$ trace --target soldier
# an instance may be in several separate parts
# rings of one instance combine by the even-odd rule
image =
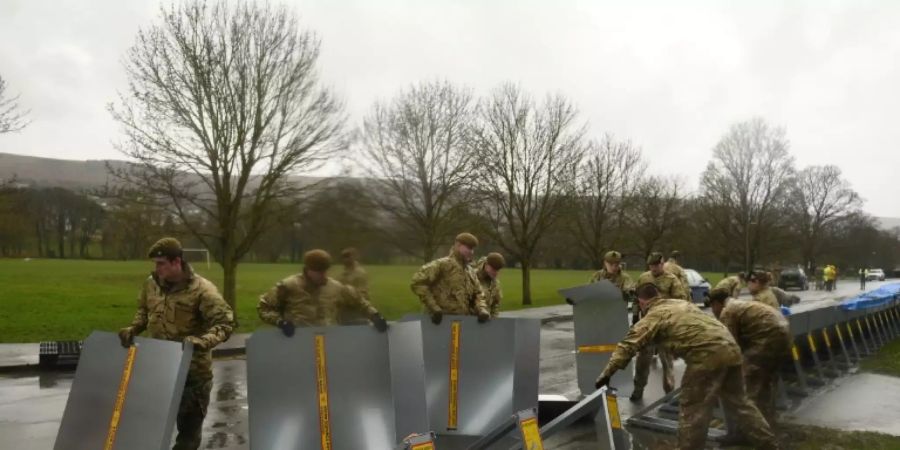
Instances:
[[[743,357],[743,368],[744,382],[748,398],[754,403],[770,426],[774,428],[776,422],[775,399],[777,380],[777,369],[789,350],[792,339],[787,322],[781,313],[759,302],[730,299],[727,291],[722,289],[714,289],[710,294],[711,309],[716,317],[728,328],[740,347]]]
[[[477,276],[481,286],[491,318],[495,318],[499,315],[502,296],[502,291],[498,277],[500,271],[505,265],[505,259],[500,253],[492,252],[485,257],[480,259],[476,264]],[[473,307],[469,314],[477,314]]]
[[[358,262],[359,256],[356,248],[347,248],[341,251],[341,256],[343,267],[343,272],[338,276],[337,280],[343,285],[352,287],[365,299],[370,302],[368,284],[368,274]],[[368,318],[362,315],[358,309],[344,308],[339,310],[338,321],[341,325],[363,325],[369,322]]]
[[[656,349],[652,346],[648,346],[637,354],[635,365],[634,390],[630,398],[634,402],[642,399],[644,387],[646,386],[649,377],[650,367],[652,363],[654,350],[658,350],[658,354],[663,370],[663,389],[667,393],[674,389],[675,381],[673,366],[674,362],[672,355],[664,349]],[[663,298],[684,300],[686,296],[684,289],[676,276],[664,270],[661,253],[653,252],[648,256],[647,263],[650,270],[642,274],[639,278],[637,284],[654,284]],[[633,324],[637,323],[638,317],[633,316]]]
[[[664,265],[664,270],[676,276],[682,284],[687,294],[686,300],[691,300],[690,296],[691,292],[690,286],[685,272],[682,267],[677,263],[681,253],[677,250],[673,250]]]
[[[475,248],[478,244],[477,238],[470,233],[461,233],[457,237],[449,255],[430,262],[421,267],[412,277],[411,289],[419,298],[423,305],[425,313],[429,314],[433,323],[440,324],[444,314],[466,315],[471,314],[477,315],[480,323],[490,319],[490,314],[487,308],[485,299],[474,269],[469,265]]]
[[[645,315],[617,346],[606,367],[596,381],[597,388],[608,385],[615,372],[625,368],[631,358],[643,348],[653,344],[667,349],[685,360],[686,366],[681,387],[678,440],[678,448],[683,450],[704,448],[707,432],[713,409],[720,399],[730,417],[736,417],[742,432],[754,445],[756,449],[778,449],[775,436],[757,408],[747,399],[742,374],[740,348],[725,326],[689,302],[661,298],[657,287],[650,283],[642,283],[637,290],[638,302]]]
[[[776,310],[780,310],[780,305],[775,295],[769,287],[768,284],[770,279],[768,273],[762,270],[757,270],[752,272],[751,272],[748,278],[748,289],[753,297],[753,300],[763,303],[770,306]]]
[[[257,306],[259,316],[263,322],[279,327],[285,336],[292,337],[296,326],[328,326],[337,324],[339,315],[345,310],[356,310],[368,318],[377,330],[383,332],[387,330],[388,324],[382,315],[354,288],[343,284],[328,276],[327,272],[331,264],[331,256],[323,250],[316,249],[304,253],[304,266],[302,272],[283,279],[267,292],[261,296]]]
[[[775,296],[778,302],[782,306],[791,306],[800,302],[799,296],[787,293],[786,291],[776,286],[771,286],[770,288]]]
[[[603,260],[604,268],[594,273],[589,282],[597,282],[603,280],[608,280],[614,285],[622,291],[624,300],[628,301],[633,294],[634,288],[633,283],[629,275],[622,270],[621,265],[622,256],[620,252],[614,250],[606,253]]]
[[[742,287],[746,281],[746,277],[744,273],[739,273],[736,275],[726,277],[716,284],[715,289],[724,289],[729,292],[729,296],[733,298],[739,298]]]
[[[144,283],[138,301],[138,308],[130,326],[122,329],[118,333],[122,345],[127,348],[133,344],[134,337],[147,330],[151,338],[182,342],[190,342],[193,346],[193,354],[186,380],[176,420],[178,432],[173,450],[198,450],[202,439],[202,424],[208,407],[212,386],[211,349],[228,338],[232,333],[234,322],[232,309],[221,297],[215,285],[194,272],[188,263],[183,260],[183,252],[180,242],[173,238],[162,238],[149,249],[148,257],[155,262],[155,269]]]

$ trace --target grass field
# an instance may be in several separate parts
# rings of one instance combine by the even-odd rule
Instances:
[[[879,350],[875,355],[864,359],[860,362],[860,369],[881,374],[900,377],[900,340],[895,340],[890,342]]]
[[[128,324],[134,312],[139,288],[152,267],[149,261],[17,260],[0,260],[0,342],[35,342],[43,340],[81,339],[94,330],[116,330]],[[366,266],[371,282],[371,297],[376,306],[390,319],[395,319],[407,313],[419,311],[420,305],[409,289],[409,280],[417,266]],[[239,332],[249,332],[261,325],[255,310],[257,298],[277,281],[299,270],[298,266],[283,264],[244,264],[239,267],[237,287],[237,312],[240,323]],[[591,271],[536,270],[532,272],[532,306],[560,305],[564,300],[556,294],[557,289],[584,283],[590,277]],[[521,271],[509,268],[500,273],[504,294],[503,310],[521,309]],[[209,270],[203,264],[195,264],[196,270],[221,287],[222,273],[216,264]],[[720,276],[706,274],[714,283]],[[335,275],[341,268],[333,268]]]

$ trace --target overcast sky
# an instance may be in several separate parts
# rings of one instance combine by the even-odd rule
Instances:
[[[731,124],[757,115],[786,128],[799,167],[812,164],[837,164],[867,202],[865,209],[876,216],[900,216],[895,175],[900,167],[898,112],[900,95],[900,2],[831,2],[721,1],[691,2],[470,0],[392,1],[292,0],[303,24],[317,31],[324,42],[320,68],[324,79],[345,101],[353,126],[374,103],[419,80],[445,79],[470,86],[480,95],[506,80],[518,83],[537,96],[559,91],[574,100],[595,137],[609,132],[641,145],[654,173],[680,175],[693,190],[716,142]],[[0,152],[72,159],[120,158],[112,143],[121,137],[106,108],[126,82],[119,62],[139,29],[157,21],[158,4],[151,1],[0,0],[0,72],[31,112],[33,123],[19,134],[0,136]]]

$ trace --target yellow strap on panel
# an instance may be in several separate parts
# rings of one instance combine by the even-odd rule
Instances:
[[[459,377],[459,363],[460,341],[461,321],[453,321],[451,324],[451,337],[449,369],[449,386],[448,419],[447,430],[456,430],[458,425],[458,401],[459,393],[458,389]]]
[[[120,421],[125,399],[132,374],[133,367],[136,355],[137,347],[133,345],[128,348],[125,364],[118,389],[112,417],[109,426],[107,436],[103,450],[113,450],[114,444]]]
[[[793,361],[799,361],[799,352],[797,347],[796,344],[793,344],[791,350],[793,359],[795,360]]]
[[[828,348],[830,349],[831,348],[831,344],[829,336],[827,332],[827,329],[823,328],[822,330],[822,334],[827,347]]]
[[[410,450],[435,450],[435,448],[433,442],[428,441],[430,442],[421,443],[410,446]]]
[[[316,377],[317,385],[318,403],[321,450],[332,450],[332,438],[330,424],[330,417],[328,393],[327,370],[325,346],[325,335],[315,335],[315,342]]]
[[[815,344],[814,339],[811,333],[808,333],[807,338],[808,336],[808,342],[813,353],[817,353],[817,349]]]
[[[610,394],[608,391],[606,395],[607,401],[607,410],[610,423],[612,429],[621,429],[621,422],[617,403],[617,399],[616,395]]]
[[[519,421],[519,426],[521,431],[524,447],[524,449],[531,450],[544,450],[543,443],[540,433],[537,418],[532,417]]]
[[[597,345],[579,346],[577,349],[579,353],[610,353],[615,351],[617,344],[600,344],[602,345]]]

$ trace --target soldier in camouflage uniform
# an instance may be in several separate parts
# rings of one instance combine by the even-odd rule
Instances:
[[[212,386],[211,349],[228,338],[232,332],[234,321],[232,310],[220,295],[215,285],[192,271],[190,265],[182,259],[183,251],[180,243],[175,238],[162,238],[150,248],[148,257],[154,260],[156,268],[144,283],[138,301],[138,308],[130,326],[122,329],[118,333],[123,347],[132,346],[134,337],[147,330],[151,338],[181,342],[190,342],[193,346],[193,354],[185,384],[177,417],[178,432],[173,450],[193,450],[199,448],[202,438],[202,425],[208,406]]]
[[[476,273],[485,298],[487,309],[489,310],[491,318],[495,318],[499,315],[502,298],[502,292],[500,282],[498,278],[500,270],[505,266],[505,259],[500,253],[492,252],[485,257],[480,259],[476,264]],[[478,315],[473,303],[470,307],[470,314]]]
[[[657,351],[663,370],[663,389],[667,393],[674,389],[675,382],[674,369],[674,361],[672,355],[664,349],[656,349],[652,346],[648,346],[638,353],[635,366],[634,390],[630,398],[633,402],[642,399],[644,389],[647,383],[655,349]],[[638,285],[650,283],[655,285],[663,298],[684,300],[686,296],[684,288],[676,276],[664,270],[661,253],[653,252],[648,256],[647,263],[650,270],[642,274],[637,281]]]
[[[257,307],[259,317],[266,323],[279,327],[286,337],[293,336],[296,326],[324,326],[337,325],[339,316],[343,310],[355,310],[366,316],[379,331],[385,331],[388,325],[383,316],[354,288],[343,284],[326,275],[331,263],[331,256],[323,250],[315,249],[304,254],[304,267],[301,273],[285,278],[260,297]]]
[[[716,284],[715,289],[723,289],[729,292],[729,296],[733,298],[739,298],[741,290],[746,278],[743,273],[739,273],[736,275],[726,277]]]
[[[758,410],[747,397],[742,376],[740,348],[727,328],[713,317],[706,314],[690,302],[660,298],[660,293],[652,283],[640,284],[637,290],[638,301],[645,315],[618,344],[606,367],[596,381],[597,388],[607,385],[614,373],[627,367],[628,361],[643,348],[653,344],[666,349],[685,360],[686,366],[681,387],[678,440],[678,448],[684,450],[704,448],[713,409],[720,399],[730,417],[735,417],[743,434],[757,449],[778,449],[774,434]]]
[[[758,302],[730,299],[728,291],[715,289],[710,294],[710,305],[715,316],[728,328],[740,347],[742,353],[744,382],[748,398],[756,405],[770,426],[774,427],[776,422],[775,399],[777,379],[777,370],[789,350],[792,339],[787,322],[781,312]]]
[[[775,295],[768,286],[770,278],[766,271],[757,270],[750,273],[748,277],[748,289],[753,297],[753,300],[763,303],[770,306],[776,310],[780,310],[780,305]]]
[[[444,314],[463,315],[476,314],[481,323],[490,319],[490,313],[487,308],[486,301],[474,269],[469,265],[478,242],[476,237],[468,233],[461,233],[457,237],[449,255],[425,264],[412,276],[411,289],[422,302],[425,313],[430,315],[433,323],[440,324]]]
[[[610,281],[614,285],[622,291],[623,299],[627,301],[632,298],[634,289],[633,283],[629,275],[622,270],[621,265],[622,256],[620,252],[612,250],[606,253],[603,260],[604,268],[594,273],[590,280],[591,283],[598,282],[602,280]]]
[[[343,272],[336,278],[341,284],[352,287],[365,299],[371,303],[369,296],[368,275],[358,261],[359,257],[357,250],[354,248],[346,248],[341,253],[343,268]],[[352,309],[344,308],[339,311],[338,322],[342,325],[358,325],[367,324],[370,320],[358,309]]]
[[[666,261],[663,267],[664,270],[676,276],[679,280],[685,290],[686,296],[685,300],[691,301],[690,293],[691,294],[690,286],[685,271],[678,263],[678,258],[680,257],[680,253],[678,250],[674,250],[670,253],[670,257]]]

